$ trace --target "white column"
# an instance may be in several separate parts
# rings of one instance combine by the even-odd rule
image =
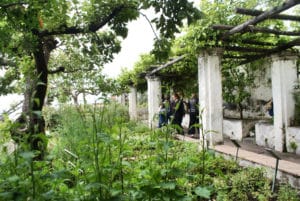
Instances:
[[[125,94],[122,94],[118,96],[117,99],[118,103],[124,105],[126,104],[126,98]]]
[[[223,104],[222,95],[222,83],[220,62],[222,53],[221,49],[216,48],[210,50],[204,51],[199,55],[198,62],[198,71],[199,93],[199,98],[200,110],[204,109],[203,110],[202,121],[203,128],[205,132],[207,132],[206,138],[209,142],[210,146],[217,144],[223,143],[223,113],[222,102]]]
[[[293,88],[297,80],[297,65],[296,63],[297,57],[292,55],[284,54],[277,54],[272,56],[272,94],[273,98],[274,118],[274,124],[275,150],[282,152],[284,149],[285,140],[286,136],[285,134],[288,126],[290,126],[291,121],[294,117],[295,102],[294,101],[292,91],[293,93]]]
[[[131,86],[130,88],[130,92],[128,96],[129,106],[129,115],[131,120],[137,120],[137,91],[135,87]]]
[[[158,119],[157,115],[158,113],[159,105],[161,101],[162,96],[161,91],[161,81],[159,77],[153,76],[148,76],[146,77],[147,81],[147,87],[148,97],[148,117],[149,127],[152,128],[156,128],[158,125]]]

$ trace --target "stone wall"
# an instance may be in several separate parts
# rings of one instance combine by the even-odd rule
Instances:
[[[260,122],[255,125],[255,140],[257,145],[265,147],[272,148],[273,149],[275,145],[274,146],[275,141],[274,132],[274,127],[272,124],[264,122]]]
[[[248,136],[253,136],[254,134],[254,130],[255,124],[259,121],[255,119],[242,119],[244,120],[236,119],[224,119],[223,122],[223,132],[224,136],[240,141],[242,141],[242,139]]]

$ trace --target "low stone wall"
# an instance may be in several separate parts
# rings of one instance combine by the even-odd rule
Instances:
[[[293,153],[297,153],[295,154],[300,155],[300,127],[288,127],[286,133],[286,137],[287,151]]]
[[[242,120],[238,119],[234,119],[224,118],[223,121],[223,134],[227,137],[240,141],[245,137],[253,135],[251,133],[251,131],[259,120],[253,119],[244,119]]]
[[[243,130],[242,121],[240,120],[236,120],[230,119],[232,120],[227,119],[223,119],[223,134],[231,139],[235,139],[236,140],[241,141],[243,137]]]
[[[255,141],[257,145],[274,149],[275,138],[273,134],[274,127],[272,124],[264,122],[258,122],[255,126]]]
[[[274,149],[275,138],[274,133],[274,127],[271,123],[260,122],[255,125],[255,140],[257,145],[269,148]],[[288,127],[286,131],[286,140],[287,152],[294,153],[298,155],[300,155],[300,127]]]

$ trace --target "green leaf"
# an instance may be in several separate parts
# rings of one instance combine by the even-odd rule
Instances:
[[[18,177],[20,176],[14,175],[6,179],[10,182],[15,182],[19,180],[20,178]]]
[[[163,189],[174,190],[176,186],[176,183],[174,182],[166,182],[168,183],[164,183],[160,184],[160,187]]]
[[[195,191],[196,195],[197,195],[203,198],[209,199],[211,194],[211,192],[207,187],[203,187],[197,186],[199,187],[196,187]]]
[[[23,152],[19,155],[22,157],[27,160],[32,159],[36,156],[34,152]]]
[[[100,188],[102,186],[101,183],[96,182],[94,183],[89,183],[89,184],[85,186],[85,190],[89,191],[92,190],[96,190]]]
[[[122,165],[124,166],[131,167],[131,164],[127,161],[122,161]]]

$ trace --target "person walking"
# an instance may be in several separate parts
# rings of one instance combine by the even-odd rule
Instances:
[[[194,93],[193,93],[190,100],[188,101],[188,105],[190,118],[188,134],[191,135],[195,135],[197,130],[198,135],[199,133],[199,128],[196,127],[195,124],[199,124],[199,103],[197,95]]]
[[[159,117],[159,121],[158,128],[160,128],[166,125],[167,125],[168,121],[167,116],[167,110],[164,103],[161,103],[159,107],[158,115]]]

